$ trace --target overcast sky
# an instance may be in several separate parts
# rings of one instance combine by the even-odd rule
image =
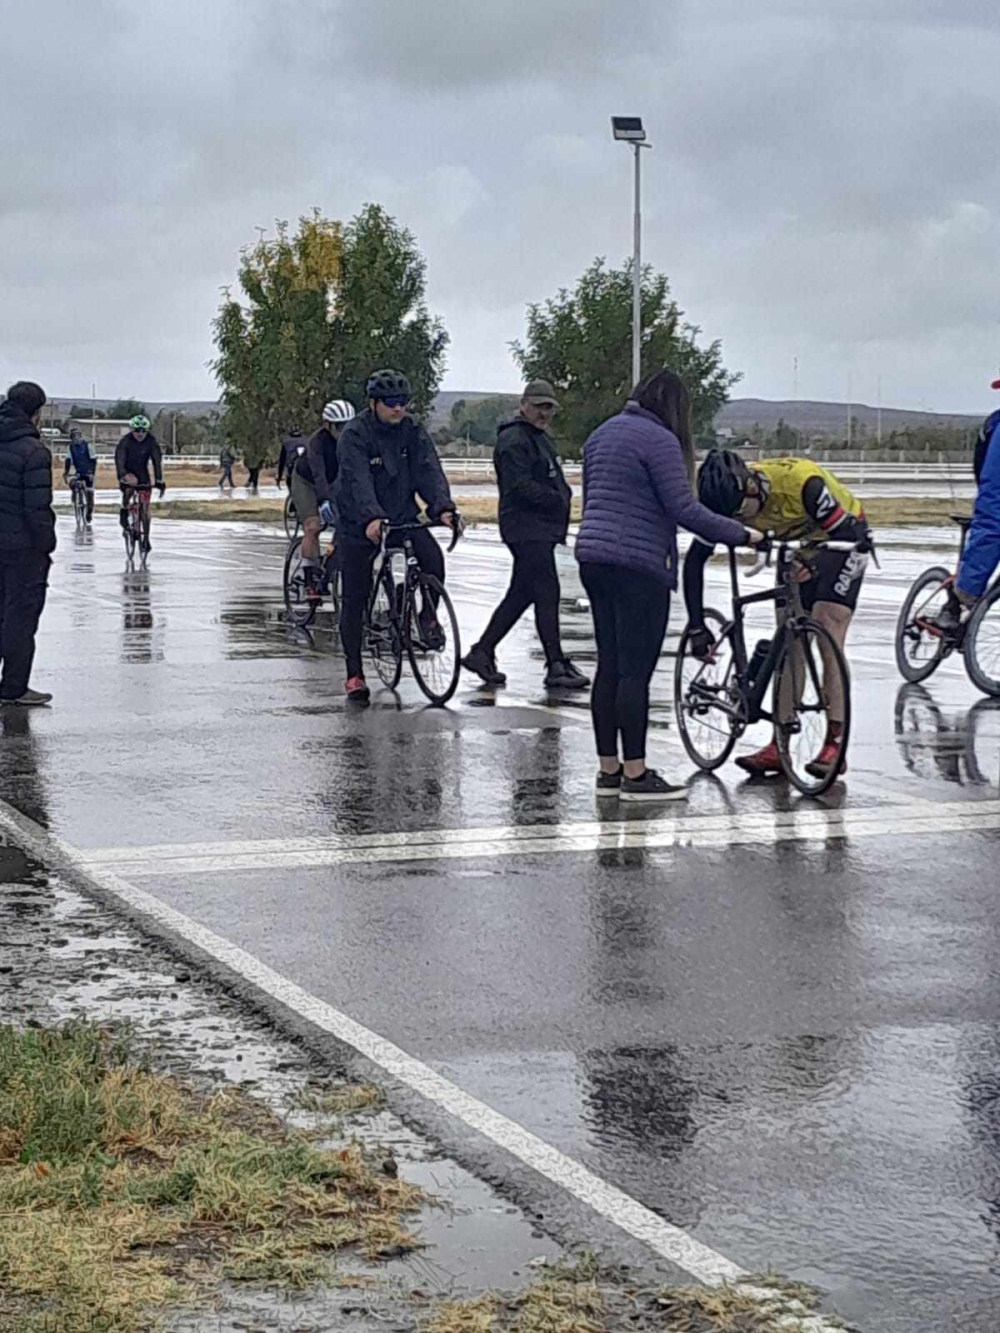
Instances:
[[[38,0],[6,7],[0,110],[4,149],[0,188],[0,377],[36,377],[54,394],[136,394],[151,399],[212,397],[210,321],[242,247],[278,217],[293,219],[314,206],[346,220],[366,201],[380,201],[414,231],[428,260],[430,305],[452,334],[445,387],[505,391],[518,383],[506,344],[523,334],[525,305],[571,283],[598,253],[618,263],[631,251],[630,152],[610,138],[610,114],[642,114],[654,149],[645,155],[645,257],[669,275],[677,300],[745,377],[736,394],[791,398],[796,355],[799,397],[876,401],[879,375],[885,404],[976,412],[994,405],[987,383],[1000,368],[1000,9],[983,0],[91,0]]]

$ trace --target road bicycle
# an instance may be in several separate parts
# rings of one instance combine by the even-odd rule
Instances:
[[[953,594],[955,575],[942,565],[924,570],[911,587],[898,617],[895,639],[896,660],[899,671],[907,682],[914,684],[927,680],[952,653],[961,651],[969,678],[981,692],[992,697],[1000,697],[1000,575],[995,579],[969,616],[954,631],[943,630],[935,622]],[[959,565],[963,557],[972,520],[969,516],[952,515],[952,520],[960,527]]]
[[[341,578],[339,549],[332,537],[322,551],[318,577],[310,584],[307,580],[301,554],[302,536],[297,534],[291,539],[285,558],[283,574],[283,588],[287,622],[301,628],[311,625],[324,598],[329,598],[335,627],[339,620],[341,601]]]
[[[145,569],[150,548],[149,538],[150,522],[150,507],[152,488],[140,486],[125,486],[126,504],[126,519],[123,531],[127,563],[130,568],[134,568],[136,553],[140,558],[140,567]]]
[[[458,622],[449,595],[440,580],[421,569],[409,534],[434,524],[414,523],[393,526],[386,523],[382,528],[363,625],[363,645],[384,685],[394,690],[400,682],[404,651],[421,690],[433,705],[442,706],[453,696],[459,682],[461,650]],[[449,552],[453,551],[464,527],[456,512]],[[404,533],[402,548],[389,551],[387,544],[391,535]]]
[[[76,528],[78,532],[84,531],[88,522],[88,504],[87,493],[88,489],[85,481],[79,477],[73,477],[70,484]]]
[[[772,721],[782,772],[799,791],[810,796],[821,796],[839,776],[849,744],[851,720],[850,676],[842,651],[828,631],[804,612],[796,571],[801,561],[820,549],[815,542],[783,541],[777,544],[775,587],[755,594],[741,596],[737,553],[731,548],[729,558],[732,593],[732,616],[727,620],[716,610],[706,609],[703,621],[717,639],[707,659],[696,658],[690,651],[690,632],[685,630],[678,647],[675,668],[675,707],[680,735],[689,756],[702,770],[713,771],[723,765],[746,728],[762,720]],[[747,653],[744,625],[747,606],[775,601],[778,624],[773,640],[759,642],[751,658]],[[838,761],[822,767],[816,762],[829,734],[829,691],[835,675],[844,704]],[[824,542],[821,549],[863,553],[867,543]],[[767,541],[750,576],[755,575],[769,563],[772,543]],[[773,680],[774,687],[771,711],[764,706]]]
[[[285,534],[291,540],[298,536],[301,530],[301,524],[290,491],[286,496],[283,511],[283,519]]]

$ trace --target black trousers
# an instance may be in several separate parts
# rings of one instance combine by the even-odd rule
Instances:
[[[49,555],[33,553],[0,553],[0,657],[3,663],[0,678],[0,701],[10,701],[21,697],[28,687],[35,653],[35,636],[46,598],[47,584],[51,560]]]
[[[340,633],[345,654],[348,679],[363,674],[362,661],[362,629],[365,610],[371,588],[371,570],[378,548],[366,540],[363,544],[342,542],[339,547],[341,557],[342,599],[340,621]],[[444,582],[445,574],[444,554],[430,531],[417,529],[411,532],[391,534],[388,543],[388,549],[399,549],[407,536],[411,539],[416,557],[422,570]]]
[[[618,736],[621,736],[623,760],[637,760],[645,757],[649,707],[649,685],[660,655],[668,621],[670,594],[668,587],[654,577],[619,566],[581,562],[581,578],[591,603],[597,647],[598,664],[591,695],[591,709],[598,755],[609,758],[618,754]]]
[[[492,654],[530,605],[534,605],[536,629],[548,664],[562,660],[559,618],[560,586],[556,567],[554,543],[538,541],[509,544],[514,563],[510,585],[503,599],[497,607],[477,645]]]

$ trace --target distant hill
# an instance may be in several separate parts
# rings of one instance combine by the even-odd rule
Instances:
[[[843,438],[846,433],[848,407],[846,403],[799,400],[768,400],[745,398],[732,400],[724,406],[716,419],[716,428],[731,428],[737,435],[749,433],[756,423],[766,432],[773,432],[780,420],[808,436],[824,436]],[[982,415],[948,414],[884,407],[880,410],[883,435],[909,427],[930,426],[953,428],[976,428],[981,423]],[[876,431],[878,419],[878,409],[866,404],[850,404],[850,412],[854,421],[866,427],[869,435]]]
[[[844,438],[849,407],[847,403],[803,400],[767,400],[755,398],[738,398],[726,403],[716,419],[716,428],[730,428],[738,435],[748,434],[756,424],[766,432],[773,432],[781,419],[808,437],[817,436]],[[881,413],[883,435],[909,427],[932,426],[955,428],[978,428],[982,415],[946,414],[915,410],[883,407]],[[438,394],[429,415],[431,428],[446,424],[453,404],[458,400],[476,401],[493,395],[479,391],[443,391]],[[878,409],[866,404],[852,404],[850,410],[855,422],[865,426],[870,436],[877,430]]]
[[[219,409],[219,403],[214,401],[159,402],[148,401],[146,405],[150,415],[155,416],[161,409],[185,415],[202,416]],[[93,400],[86,398],[56,397],[49,400],[56,414],[61,413],[66,415],[73,405],[90,408]],[[103,399],[99,398],[93,401],[98,411],[103,412],[118,399]]]

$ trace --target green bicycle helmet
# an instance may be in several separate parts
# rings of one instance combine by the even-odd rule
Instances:
[[[368,380],[366,388],[366,395],[368,399],[383,400],[390,397],[402,396],[409,397],[412,392],[410,381],[402,372],[392,369],[383,369],[373,373]]]
[[[148,431],[151,424],[149,418],[142,414],[137,414],[130,419],[129,424],[131,431],[139,430]]]

